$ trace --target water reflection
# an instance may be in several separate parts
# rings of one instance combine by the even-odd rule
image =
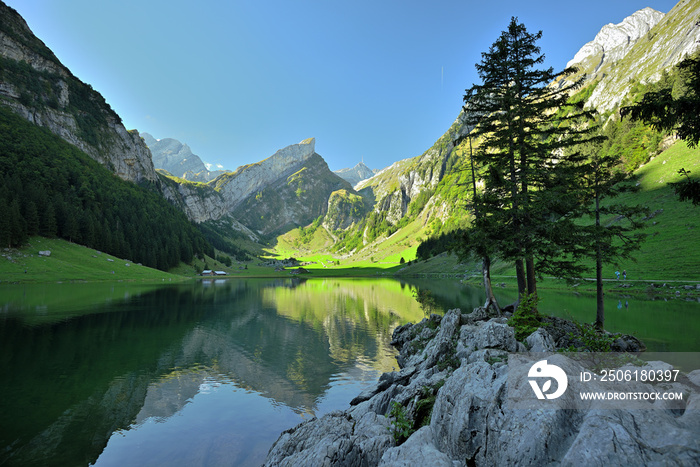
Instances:
[[[395,353],[389,344],[392,330],[401,323],[423,319],[424,313],[413,296],[420,289],[431,289],[438,311],[457,307],[467,311],[483,303],[482,291],[453,281],[417,280],[409,283],[392,280],[331,279],[319,280],[282,279],[278,280],[218,280],[167,287],[119,285],[70,284],[0,288],[0,465],[117,465],[160,464],[177,465],[258,465],[279,433],[305,419],[347,407],[348,401],[375,381],[380,373],[396,368]],[[612,296],[606,298],[606,328],[616,332],[636,333],[651,350],[696,351],[700,348],[700,309],[697,302],[643,300]],[[590,323],[594,318],[595,298],[542,290],[540,311]],[[495,290],[500,301],[507,304],[515,298],[515,290],[500,287]]]
[[[422,312],[408,292],[392,281],[367,283],[359,281],[267,281],[243,280],[174,286],[124,295],[118,303],[111,294],[100,304],[96,298],[86,314],[49,310],[39,318],[25,308],[8,306],[0,322],[1,377],[0,392],[0,463],[35,465],[123,464],[136,455],[161,457],[164,462],[186,463],[236,458],[240,462],[259,463],[280,432],[307,417],[344,407],[358,391],[396,364],[388,341],[395,325],[422,318]]]

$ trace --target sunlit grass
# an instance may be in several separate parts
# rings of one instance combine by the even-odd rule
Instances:
[[[180,281],[186,279],[181,276],[135,264],[128,259],[119,258],[79,245],[62,240],[37,237],[32,237],[26,245],[20,249],[3,249],[0,258],[0,279],[1,283],[25,282],[134,281]],[[38,251],[50,251],[51,255],[47,257],[39,256]]]

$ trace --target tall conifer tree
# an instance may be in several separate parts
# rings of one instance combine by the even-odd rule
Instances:
[[[513,17],[508,27],[482,57],[482,61],[475,65],[482,83],[468,89],[465,98],[472,95],[467,109],[467,122],[476,126],[473,135],[480,136],[480,144],[474,161],[485,169],[484,186],[480,204],[482,210],[480,223],[476,225],[494,245],[497,256],[515,263],[519,294],[536,294],[536,276],[538,272],[555,269],[559,262],[541,261],[538,269],[536,258],[548,259],[562,251],[556,223],[571,206],[570,198],[551,195],[550,190],[561,193],[560,180],[569,177],[567,170],[574,170],[581,156],[571,151],[565,159],[562,150],[591,138],[589,126],[574,127],[562,123],[567,120],[578,120],[585,112],[580,108],[563,113],[556,111],[569,106],[569,93],[579,86],[580,82],[560,87],[549,85],[559,77],[573,73],[575,69],[567,69],[557,74],[551,69],[538,69],[545,59],[536,43],[543,33],[532,34]]]
[[[639,205],[633,206],[612,202],[614,198],[625,192],[638,190],[636,186],[625,182],[627,174],[622,170],[620,156],[613,154],[604,155],[599,145],[592,143],[582,145],[582,152],[586,157],[586,163],[582,168],[581,176],[576,179],[581,201],[577,207],[574,218],[582,218],[585,223],[576,228],[570,238],[578,248],[572,255],[574,262],[584,258],[593,259],[595,266],[597,299],[595,325],[598,330],[603,331],[605,318],[602,269],[604,264],[608,264],[618,260],[630,258],[632,252],[639,249],[647,235],[637,231],[644,225],[642,217],[648,214],[648,208]]]

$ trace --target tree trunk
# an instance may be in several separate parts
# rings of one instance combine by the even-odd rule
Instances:
[[[499,316],[501,315],[501,310],[495,297],[493,293],[490,275],[490,259],[486,254],[483,258],[482,267],[482,271],[484,287],[486,295],[486,301],[484,307],[487,311],[491,307],[495,308]]]
[[[529,295],[537,294],[536,283],[536,279],[534,265],[534,259],[531,257],[527,257],[526,260],[527,285],[527,291]]]
[[[595,197],[595,201],[596,209],[595,213],[596,235],[595,241],[596,251],[596,289],[597,297],[596,316],[595,327],[600,331],[604,331],[604,296],[603,289],[602,266],[602,261],[601,240],[596,236],[600,235],[599,231],[600,223],[600,209],[599,205],[600,201],[597,191]]]
[[[526,285],[525,270],[522,258],[515,261],[516,277],[518,288],[518,298],[516,303],[519,304],[521,296],[527,292]]]

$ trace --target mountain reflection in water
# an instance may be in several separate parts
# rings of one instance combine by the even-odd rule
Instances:
[[[424,317],[408,286],[395,281],[327,280],[309,281],[291,280],[236,280],[199,283],[143,290],[136,287],[128,293],[82,299],[82,310],[71,310],[70,304],[34,304],[29,297],[39,295],[32,289],[19,300],[9,294],[0,326],[2,356],[0,463],[31,465],[119,465],[159,462],[181,465],[229,463],[258,465],[280,432],[312,416],[347,407],[353,396],[375,382],[381,372],[395,369],[394,351],[389,344],[394,326]],[[60,284],[81,294],[90,285]]]
[[[414,297],[416,290],[431,290],[437,313],[456,307],[469,311],[483,302],[483,292],[455,281],[412,280],[411,284],[390,279],[324,279],[234,280],[228,279],[167,286],[116,284],[56,284],[0,286],[0,465],[259,465],[280,433],[309,418],[347,407],[350,400],[363,390],[373,386],[381,373],[396,369],[395,351],[390,345],[392,330],[400,324],[420,321],[425,315]],[[648,300],[606,295],[606,328],[611,331],[636,334],[651,351],[693,352],[700,348],[700,304],[695,300]],[[595,298],[570,292],[541,290],[540,311],[585,322],[594,320]],[[515,299],[515,289],[498,287],[495,294],[503,304]]]

